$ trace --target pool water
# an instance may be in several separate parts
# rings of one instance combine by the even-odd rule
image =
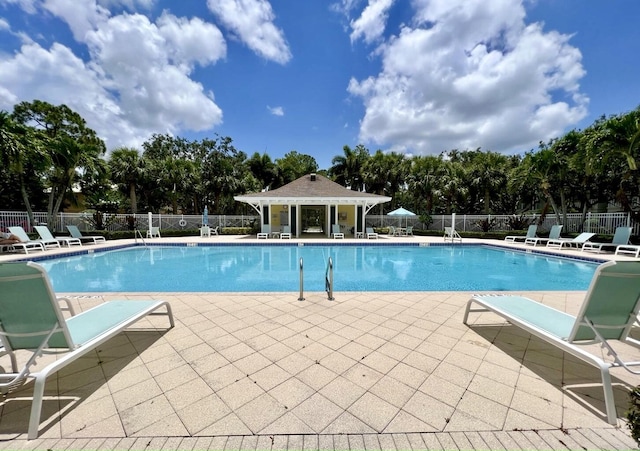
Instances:
[[[331,256],[334,266],[334,291],[449,291],[586,290],[597,265],[592,263],[505,250],[483,246],[453,246],[272,246],[138,247],[42,261],[57,292],[295,292],[299,290],[299,260],[303,258],[305,291],[323,291],[327,261]]]

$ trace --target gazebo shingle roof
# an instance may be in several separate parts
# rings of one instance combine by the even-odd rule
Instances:
[[[315,180],[312,180],[314,174],[308,174],[293,181],[286,185],[276,189],[268,191],[237,196],[237,198],[281,198],[285,199],[300,198],[355,198],[377,200],[380,202],[386,202],[386,196],[350,190],[337,183],[336,183],[321,175],[315,175]]]

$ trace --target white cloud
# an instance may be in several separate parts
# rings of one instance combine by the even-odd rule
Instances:
[[[278,116],[284,116],[284,111],[283,107],[280,106],[274,107],[267,106],[268,111],[273,115]]]
[[[100,7],[92,0],[45,0],[41,6],[68,22],[77,40],[87,46],[89,56],[85,61],[66,46],[55,42],[48,50],[31,40],[23,39],[24,45],[11,55],[0,55],[0,109],[11,110],[16,103],[25,100],[41,99],[53,104],[65,104],[79,113],[87,122],[106,141],[109,148],[123,145],[137,147],[153,133],[177,133],[184,130],[206,131],[222,122],[222,111],[215,103],[212,92],[205,92],[203,86],[190,77],[195,64],[210,65],[226,56],[226,44],[218,28],[197,18],[191,19],[179,18],[165,12],[154,24],[145,16],[138,14],[124,14],[110,17],[110,13]]]
[[[11,29],[10,25],[4,18],[0,17],[0,31],[8,31]]]
[[[16,4],[24,11],[29,14],[34,14],[37,12],[36,3],[41,0],[4,0],[5,3],[10,4]]]
[[[569,37],[556,32],[545,32],[540,24],[525,24],[525,9],[519,0],[413,0],[416,10],[414,26],[407,27],[378,48],[383,68],[380,73],[362,80],[351,79],[348,88],[349,93],[362,99],[366,109],[360,128],[360,140],[391,146],[395,150],[434,154],[453,148],[463,149],[480,147],[497,151],[529,150],[539,142],[561,135],[565,129],[585,117],[588,100],[579,90],[579,81],[584,75],[580,51],[569,44]]]
[[[208,9],[217,16],[224,26],[233,33],[253,51],[264,58],[282,64],[288,63],[292,56],[283,32],[274,25],[275,16],[270,4],[265,0],[207,0]]]
[[[368,4],[358,19],[352,20],[350,24],[353,31],[350,36],[351,42],[353,42],[362,37],[366,43],[371,43],[382,37],[385,30],[386,23],[388,18],[388,12],[395,0],[369,0]]]

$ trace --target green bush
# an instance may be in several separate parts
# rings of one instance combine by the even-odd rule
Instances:
[[[640,444],[640,387],[636,387],[630,394],[630,406],[627,412],[628,426],[631,432],[632,437],[635,439],[638,444]]]

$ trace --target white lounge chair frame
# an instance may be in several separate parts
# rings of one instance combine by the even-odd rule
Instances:
[[[451,241],[452,243],[458,241],[458,242],[462,242],[462,238],[461,237],[456,230],[452,227],[444,227],[444,241]]]
[[[50,241],[54,240],[61,244],[66,245],[64,246],[70,247],[74,245],[81,246],[82,244],[80,239],[71,237],[54,237],[51,233],[47,226],[34,226],[41,239],[45,241]]]
[[[95,244],[102,243],[106,243],[106,239],[104,236],[96,235],[83,235],[81,231],[79,230],[77,226],[73,225],[67,225],[66,227],[69,232],[73,238],[77,238],[82,242],[92,242]]]
[[[280,233],[280,239],[291,239],[292,237],[290,226],[284,226],[283,225],[282,230]]]
[[[640,245],[634,245],[629,244],[625,245],[621,245],[617,246],[615,253],[615,255],[633,255],[637,259],[640,255]]]
[[[597,234],[591,233],[583,232],[576,237],[572,239],[565,238],[551,239],[547,239],[546,247],[551,248],[561,249],[566,246],[572,248],[582,248],[585,243],[594,236]]]
[[[345,233],[341,232],[340,225],[338,224],[333,224],[332,227],[332,232],[331,234],[334,239],[344,239],[344,234]]]
[[[526,245],[530,245],[537,246],[539,242],[546,244],[550,240],[560,239],[560,235],[563,225],[553,225],[550,231],[548,238],[532,237],[526,238],[524,244]]]
[[[603,250],[608,248],[617,253],[617,251],[620,247],[624,248],[625,247],[629,245],[629,241],[632,231],[632,227],[617,227],[611,242],[609,243],[585,242],[581,251],[601,253]],[[625,252],[624,249],[622,253],[634,253],[632,252]]]
[[[366,235],[367,239],[378,239],[378,234],[374,231],[373,227],[367,227],[366,230]]]
[[[492,312],[502,317],[512,324],[525,330],[535,336],[596,367],[600,370],[605,401],[607,421],[611,424],[617,424],[617,417],[610,373],[611,368],[623,367],[634,374],[640,374],[640,371],[633,371],[631,367],[640,366],[640,362],[624,362],[607,340],[617,340],[640,348],[640,342],[627,336],[635,322],[640,309],[640,265],[636,262],[622,262],[610,261],[599,266],[595,273],[578,316],[573,316],[525,297],[504,295],[475,295],[468,301],[463,319],[463,323],[468,325],[469,312]],[[602,357],[592,354],[580,346],[598,343],[611,357],[611,361],[605,361]],[[475,303],[481,308],[471,308]]]
[[[504,241],[509,242],[513,242],[513,243],[522,241],[523,242],[528,238],[536,238],[537,228],[538,226],[535,224],[531,224],[533,225],[529,225],[526,236],[512,235],[504,237]]]
[[[31,240],[22,227],[18,226],[13,226],[8,228],[10,233],[14,235],[20,239],[20,243],[14,243],[13,246],[22,248],[26,254],[28,254],[28,250],[35,249],[44,251],[48,248],[42,240]],[[60,247],[59,243],[56,242],[57,243],[49,246]]]
[[[257,234],[257,239],[267,239],[269,238],[271,233],[271,229],[270,225],[267,224],[262,226],[261,230],[262,231]]]
[[[37,438],[46,381],[48,377],[115,336],[142,318],[151,315],[162,315],[168,317],[171,329],[175,326],[170,304],[165,301],[115,301],[107,302],[76,315],[68,300],[56,298],[47,274],[42,267],[32,262],[0,263],[0,296],[3,306],[0,312],[2,351],[0,355],[10,355],[13,373],[3,373],[0,378],[0,392],[6,393],[23,384],[27,378],[35,379],[33,398],[28,430],[28,440]],[[54,352],[61,357],[33,374],[30,370],[40,356],[47,352]],[[16,350],[31,350],[31,356],[20,371],[17,367]],[[68,310],[72,316],[66,320],[63,315],[62,310]],[[66,309],[59,308],[58,301],[66,302]],[[46,329],[30,331],[29,326]],[[36,318],[32,321],[25,321],[25,318]],[[34,315],[34,306],[39,314]],[[20,323],[14,325],[12,319]],[[163,308],[164,312],[155,312]]]

